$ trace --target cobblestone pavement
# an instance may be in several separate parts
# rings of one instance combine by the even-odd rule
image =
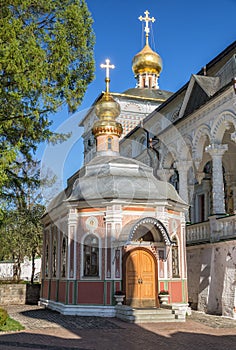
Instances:
[[[188,317],[186,322],[156,323],[138,324],[129,324],[116,319],[95,317],[63,316],[56,312],[36,306],[29,306],[25,305],[19,306],[12,305],[7,307],[8,312],[10,316],[19,321],[25,326],[25,330],[17,332],[0,333],[0,350],[21,350],[34,349],[38,350],[42,349],[53,350],[121,350],[125,349],[130,350],[153,350],[157,349],[166,350],[229,350],[236,350],[236,321],[218,316],[207,315],[197,312],[193,312],[192,316]]]

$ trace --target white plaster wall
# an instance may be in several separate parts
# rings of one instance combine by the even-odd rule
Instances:
[[[0,279],[11,279],[13,276],[13,265],[15,265],[11,262],[0,262]],[[23,263],[21,263],[21,278],[25,280],[29,280],[31,279],[32,267],[32,261],[27,258],[25,258]],[[35,259],[35,274],[39,273],[41,270],[41,259],[39,258],[40,259]]]
[[[192,305],[193,308],[196,308],[201,311],[207,311],[208,298],[210,278],[211,253],[211,248],[206,249],[197,247],[187,247],[187,261],[188,283],[188,289],[189,301]]]
[[[235,291],[236,287],[236,240],[228,241],[197,246],[187,246],[187,253],[188,285],[189,300],[199,311],[203,311],[214,314],[221,314],[227,317],[236,318],[236,307],[235,303],[236,299]]]
[[[235,301],[236,295],[235,291],[236,289],[236,240],[227,243],[227,245],[222,253],[222,262],[224,262],[224,268],[225,266],[222,299],[222,312],[223,316],[231,317],[236,319],[236,299]]]

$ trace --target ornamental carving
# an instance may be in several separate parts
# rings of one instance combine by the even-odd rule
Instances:
[[[153,225],[161,234],[163,238],[166,245],[171,245],[172,243],[166,228],[165,227],[160,221],[156,219],[151,217],[147,217],[140,220],[132,227],[129,237],[129,240],[132,241],[135,234],[135,233],[139,227],[146,224]]]

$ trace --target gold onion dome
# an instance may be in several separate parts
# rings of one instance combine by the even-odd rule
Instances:
[[[109,93],[105,92],[101,99],[100,100],[95,106],[95,113],[99,119],[98,121],[94,123],[93,129],[93,133],[95,137],[106,134],[117,135],[119,138],[123,131],[122,126],[120,123],[116,122],[116,117],[118,117],[120,113],[120,106],[113,98]]]
[[[138,53],[134,56],[132,63],[132,69],[135,75],[145,73],[150,73],[159,75],[162,70],[162,60],[160,56],[155,52],[151,49],[148,43],[146,43],[145,47]]]
[[[95,122],[92,130],[95,137],[102,135],[115,135],[120,137],[123,131],[121,123],[116,122],[116,117],[118,117],[120,113],[120,106],[113,98],[109,92],[109,87],[110,81],[109,74],[109,70],[115,68],[115,66],[110,64],[110,60],[106,58],[106,64],[100,64],[101,68],[106,68],[106,76],[105,80],[106,84],[106,90],[101,99],[96,103],[95,108],[95,113],[99,120]]]
[[[100,120],[109,121],[114,120],[119,116],[120,112],[120,106],[113,98],[109,93],[105,92],[101,99],[97,103],[95,107],[95,113],[98,117]]]
[[[122,125],[116,121],[116,117],[118,117],[120,113],[120,106],[112,97],[109,92],[109,85],[110,81],[109,74],[109,70],[115,68],[114,65],[110,65],[110,60],[106,58],[106,64],[101,64],[101,68],[106,68],[106,76],[105,80],[106,84],[106,90],[102,97],[95,106],[95,113],[99,120],[95,122],[92,130],[95,137],[102,135],[115,135],[120,137],[123,131]]]

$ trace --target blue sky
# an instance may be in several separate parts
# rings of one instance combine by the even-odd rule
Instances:
[[[196,1],[182,0],[177,1],[171,0],[127,0],[111,1],[86,0],[94,21],[93,26],[96,38],[95,50],[96,76],[94,81],[89,85],[82,104],[77,111],[79,119],[84,110],[90,106],[105,87],[105,71],[99,67],[108,57],[116,67],[111,73],[111,82],[110,89],[114,92],[122,92],[135,86],[135,81],[132,69],[132,57],[142,49],[144,41],[141,22],[137,19],[140,15],[144,16],[144,11],[148,10],[156,19],[152,27],[153,39],[149,41],[151,46],[163,59],[163,70],[159,80],[159,84],[161,89],[175,92],[190,79],[191,74],[196,73],[206,64],[222,51],[236,39],[236,26],[235,22],[236,6],[236,0],[226,0],[222,1],[216,0],[200,0]],[[82,130],[75,132],[79,141],[71,143],[68,151],[60,166],[64,184],[67,177],[71,176],[75,171],[81,167],[83,156],[83,152],[81,135]],[[53,116],[54,124],[53,128],[67,129],[69,118],[66,109]],[[69,124],[76,123],[72,127],[77,129],[77,123],[72,119]],[[54,159],[60,162],[56,155]]]
[[[104,88],[104,72],[99,66],[108,56],[116,67],[111,74],[111,91],[121,92],[136,85],[131,67],[132,59],[137,52],[141,50],[143,41],[142,25],[138,18],[141,14],[143,17],[146,9],[157,19],[152,26],[153,30],[155,47],[150,43],[152,47],[159,53],[163,61],[163,70],[159,79],[160,88],[176,92],[189,78],[192,73],[196,73],[226,47],[236,39],[236,0],[200,0],[196,1],[186,0],[167,0],[163,1],[157,0],[132,0],[108,1],[86,0],[94,20],[94,29],[96,37],[95,53],[96,67],[96,79],[89,87],[82,106],[88,106]]]

